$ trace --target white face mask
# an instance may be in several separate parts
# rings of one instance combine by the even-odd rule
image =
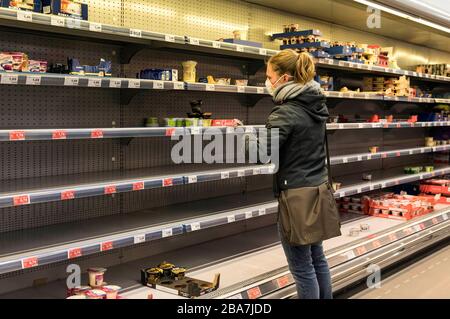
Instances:
[[[267,80],[266,78],[265,85],[266,87],[269,93],[269,94],[273,96],[274,92],[276,88],[277,87],[275,87],[278,83],[283,77],[283,76],[287,75],[288,77],[292,77],[284,73],[273,85],[268,77]]]

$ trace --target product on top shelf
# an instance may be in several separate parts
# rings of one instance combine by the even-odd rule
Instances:
[[[70,74],[75,75],[81,75],[98,76],[102,77],[107,76],[112,76],[112,65],[111,61],[107,61],[101,58],[98,66],[81,65],[78,59],[74,58],[68,58],[68,67]]]
[[[321,87],[324,91],[334,91],[334,85],[333,78],[332,76],[322,75],[316,75],[315,80],[315,81],[319,83]]]
[[[37,12],[41,12],[42,10],[42,4],[41,0],[0,0],[0,5],[7,8],[24,10]]]
[[[157,69],[151,68],[153,69],[147,69],[141,70],[139,74],[138,73],[138,78],[143,79],[153,80],[170,81],[178,81],[178,70],[174,69]]]
[[[88,5],[84,3],[80,0],[43,0],[42,5],[43,13],[48,14],[52,14],[57,15],[66,16],[77,19],[88,20]]]
[[[450,64],[429,64],[427,65],[416,65],[415,69],[417,73],[421,73],[433,75],[446,76],[450,76]]]

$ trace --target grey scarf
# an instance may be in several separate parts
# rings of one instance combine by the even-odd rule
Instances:
[[[292,99],[296,97],[306,91],[312,94],[321,94],[321,88],[319,83],[313,80],[312,80],[305,84],[296,83],[292,81],[288,82],[284,84],[279,87],[274,91],[273,100],[276,104],[281,104],[287,100]]]

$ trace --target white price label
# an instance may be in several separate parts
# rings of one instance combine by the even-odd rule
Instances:
[[[190,129],[191,135],[197,135],[201,133],[201,128],[199,127],[193,127]]]
[[[417,77],[418,75],[418,73],[417,72],[413,72],[413,76]]]
[[[236,220],[234,215],[229,215],[231,216],[227,216],[228,223],[236,222],[234,221]]]
[[[200,222],[194,222],[196,223],[192,223],[191,226],[191,231],[197,231],[201,229],[201,227]]]
[[[141,84],[140,80],[129,80],[128,83],[128,87],[134,89],[139,89],[141,85]]]
[[[257,93],[260,94],[264,94],[265,92],[264,93],[264,88],[262,87],[257,87]]]
[[[206,84],[206,91],[215,91],[215,85],[213,84]]]
[[[354,252],[352,251],[354,250],[351,250],[343,254],[342,255],[342,256],[347,257],[348,260],[352,259],[356,257]]]
[[[168,237],[173,235],[173,229],[171,228],[167,228],[169,229],[163,229],[162,232],[162,236],[163,238]]]
[[[52,15],[51,18],[51,25],[53,26],[64,27],[65,25],[65,18],[63,17],[56,16]]]
[[[217,41],[213,41],[212,44],[213,48],[215,48],[220,49],[221,47],[221,42]]]
[[[39,76],[27,76],[26,81],[26,85],[40,85],[41,83],[41,78],[43,77]]]
[[[226,134],[234,134],[235,132],[235,131],[234,127],[226,127]]]
[[[350,98],[354,98],[354,92],[349,92],[348,94]]]
[[[238,173],[238,177],[244,177],[245,175],[245,170],[238,170],[237,175]]]
[[[32,12],[29,11],[19,10],[17,12],[17,20],[21,21],[32,22]]]
[[[184,90],[184,82],[174,82],[174,89],[177,90]]]
[[[259,54],[262,55],[267,55],[267,50],[263,48],[260,48],[259,50]]]
[[[66,19],[66,25],[68,28],[79,29],[81,28],[81,20],[77,19],[70,18]]]
[[[357,156],[357,161],[362,161],[362,156]]]
[[[173,35],[165,35],[165,41],[168,42],[175,42],[175,36]]]
[[[236,51],[240,52],[244,52],[244,47],[243,46],[237,45],[236,47]]]
[[[141,234],[134,236],[134,244],[137,244],[142,243],[146,241],[146,237],[145,234]]]
[[[367,156],[367,160],[371,160],[372,157],[369,153]]]
[[[245,214],[245,218],[248,219],[252,218],[253,216],[252,212],[246,212]]]
[[[368,70],[372,70],[373,68],[373,66],[371,65],[369,65],[367,66]]]
[[[338,124],[338,128],[341,129],[345,128],[344,127],[344,125],[342,124]]]
[[[260,175],[261,173],[261,169],[260,168],[256,168],[254,169],[253,170],[253,175]]]
[[[90,22],[89,27],[90,31],[97,32],[102,32],[102,25],[103,24],[99,23]]]
[[[447,220],[448,218],[448,213],[447,213],[443,215],[443,220]]]
[[[229,172],[221,172],[221,179],[228,179],[229,177]]]
[[[200,45],[200,43],[199,39],[195,38],[190,38],[189,41],[190,44],[193,45]]]
[[[188,176],[188,182],[189,184],[193,183],[197,183],[197,176],[193,175],[194,176]]]
[[[88,83],[88,87],[101,87],[102,81],[101,79],[91,78],[89,78]]]
[[[240,93],[245,93],[245,87],[243,86],[237,86],[237,92]]]
[[[142,30],[136,29],[130,29],[130,35],[131,37],[142,38]]]
[[[339,63],[339,66],[344,66],[345,65],[344,61],[339,61],[338,65]]]
[[[275,166],[270,166],[268,169],[268,173],[271,174],[273,174],[275,170]]]
[[[1,84],[17,84],[18,82],[18,75],[12,74],[2,74],[1,77]]]
[[[67,86],[78,86],[79,84],[79,78],[77,77],[65,77],[64,85]]]
[[[153,84],[153,89],[164,89],[164,82],[162,81],[154,81]]]
[[[264,208],[260,208],[258,211],[259,216],[265,215],[266,213],[266,209]]]
[[[360,63],[356,63],[356,68],[361,69],[363,66],[364,65]]]
[[[348,158],[346,157],[343,158],[343,163],[348,163]]]
[[[338,95],[339,98],[343,98],[344,96],[345,95],[341,92],[339,92]]]
[[[110,88],[121,88],[122,82],[121,80],[115,79],[111,79],[109,84]]]

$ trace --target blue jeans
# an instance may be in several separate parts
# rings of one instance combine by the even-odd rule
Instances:
[[[282,234],[280,227],[278,227],[282,245],[288,262],[289,268],[292,274],[296,284],[298,296],[299,299],[333,299],[332,292],[331,277],[328,264],[325,256],[323,250],[322,242],[310,245],[294,246],[289,244]]]

